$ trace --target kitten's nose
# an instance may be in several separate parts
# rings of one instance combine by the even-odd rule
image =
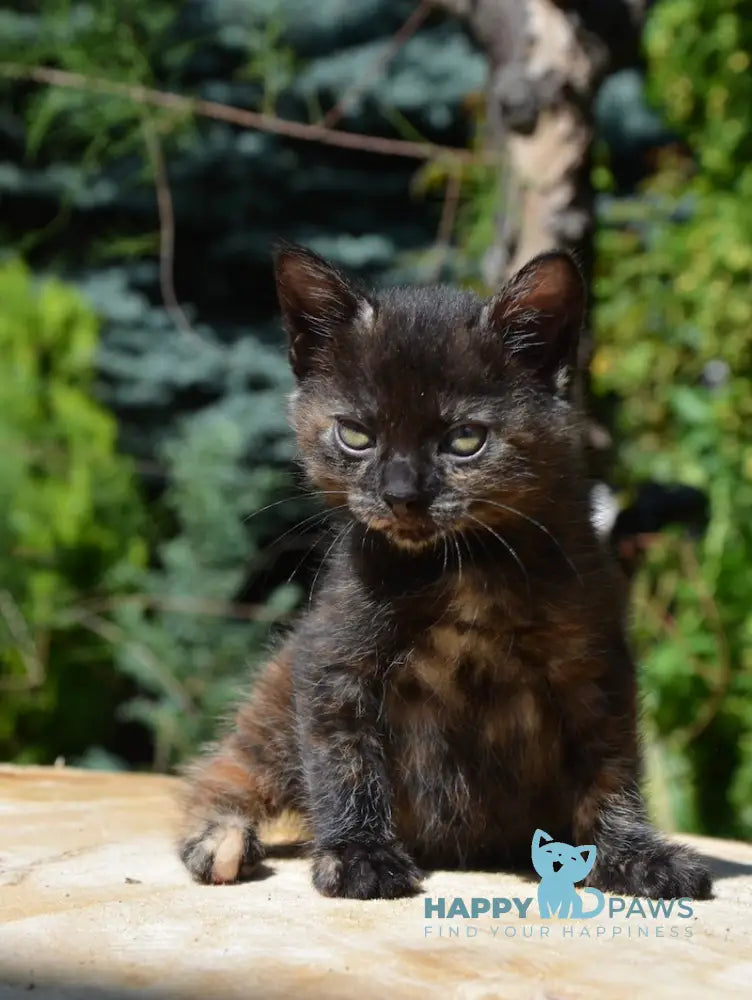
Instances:
[[[404,456],[395,456],[387,463],[383,474],[381,495],[383,500],[391,509],[396,516],[403,517],[416,512],[423,500],[418,473],[414,463]]]
[[[405,491],[387,490],[382,493],[382,498],[396,516],[403,517],[416,513],[421,504],[421,496],[419,492],[415,491]]]

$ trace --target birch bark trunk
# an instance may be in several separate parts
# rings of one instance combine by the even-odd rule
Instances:
[[[594,199],[590,176],[594,102],[598,87],[605,74],[637,60],[646,0],[436,0],[441,6],[467,19],[488,57],[489,71],[487,91],[489,143],[502,153],[499,182],[501,186],[500,209],[495,227],[495,240],[485,256],[484,276],[489,286],[496,286],[534,254],[553,248],[564,248],[575,254],[589,283],[592,276],[594,215]],[[580,360],[585,371],[593,343],[586,331]]]

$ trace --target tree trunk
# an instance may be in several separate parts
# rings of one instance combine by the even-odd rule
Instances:
[[[646,0],[438,0],[442,6],[467,19],[489,58],[488,101],[489,144],[502,152],[500,213],[496,221],[496,238],[484,261],[484,278],[494,287],[534,254],[553,248],[565,248],[575,255],[589,284],[592,272],[594,215],[593,194],[590,178],[594,99],[600,82],[607,72],[636,62]],[[585,333],[580,360],[585,371],[591,352],[591,337]]]
[[[484,277],[490,286],[496,286],[534,254],[553,248],[566,249],[575,254],[590,285],[593,261],[594,199],[590,178],[594,102],[600,82],[607,73],[637,63],[645,11],[651,0],[435,0],[445,8],[467,18],[489,61],[488,106],[489,144],[501,152],[501,196],[494,243],[487,252]],[[629,576],[634,573],[647,539],[668,523],[702,526],[707,518],[707,499],[700,491],[678,484],[646,484],[630,507],[618,514],[618,502],[603,481],[599,487],[604,516],[600,529],[610,540]],[[590,472],[596,479],[608,480],[611,436],[594,418],[587,376],[593,341],[588,326],[581,341],[577,399],[589,417],[586,428]]]

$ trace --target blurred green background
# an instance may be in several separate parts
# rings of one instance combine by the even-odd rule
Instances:
[[[111,768],[173,768],[205,739],[306,594],[321,554],[321,519],[297,482],[283,399],[290,385],[274,297],[268,250],[276,236],[303,242],[373,282],[456,280],[483,287],[483,260],[499,205],[495,167],[479,160],[462,168],[448,213],[446,161],[382,155],[285,137],[194,114],[184,104],[161,105],[23,77],[30,67],[55,67],[68,73],[184,94],[302,122],[328,121],[349,132],[479,150],[483,143],[486,58],[459,19],[433,11],[399,47],[392,41],[416,6],[408,0],[194,0],[179,4],[162,0],[47,0],[0,11],[0,577],[0,759]],[[644,481],[694,485],[710,498],[710,521],[702,537],[671,529],[654,538],[633,581],[633,639],[640,661],[650,805],[665,827],[747,837],[752,833],[752,0],[657,0],[646,17],[642,57],[605,80],[597,99],[592,181],[596,210],[591,406],[606,421],[613,444],[607,476],[625,504]]]

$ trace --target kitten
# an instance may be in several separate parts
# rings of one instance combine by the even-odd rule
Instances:
[[[180,854],[194,877],[203,882],[235,882],[262,857],[257,824],[291,806],[303,811],[313,830],[313,882],[324,895],[361,898],[402,896],[419,889],[420,867],[529,865],[530,836],[538,826],[552,831],[557,840],[597,845],[597,859],[586,881],[603,890],[656,897],[707,897],[710,875],[694,852],[664,841],[648,824],[638,786],[635,669],[625,642],[625,584],[591,527],[588,490],[580,460],[580,429],[566,393],[585,307],[585,289],[575,264],[562,252],[535,258],[492,299],[441,286],[367,293],[315,253],[286,246],[276,256],[276,280],[296,383],[290,410],[307,475],[331,506],[338,525],[310,608],[259,678],[224,739],[191,769]]]

